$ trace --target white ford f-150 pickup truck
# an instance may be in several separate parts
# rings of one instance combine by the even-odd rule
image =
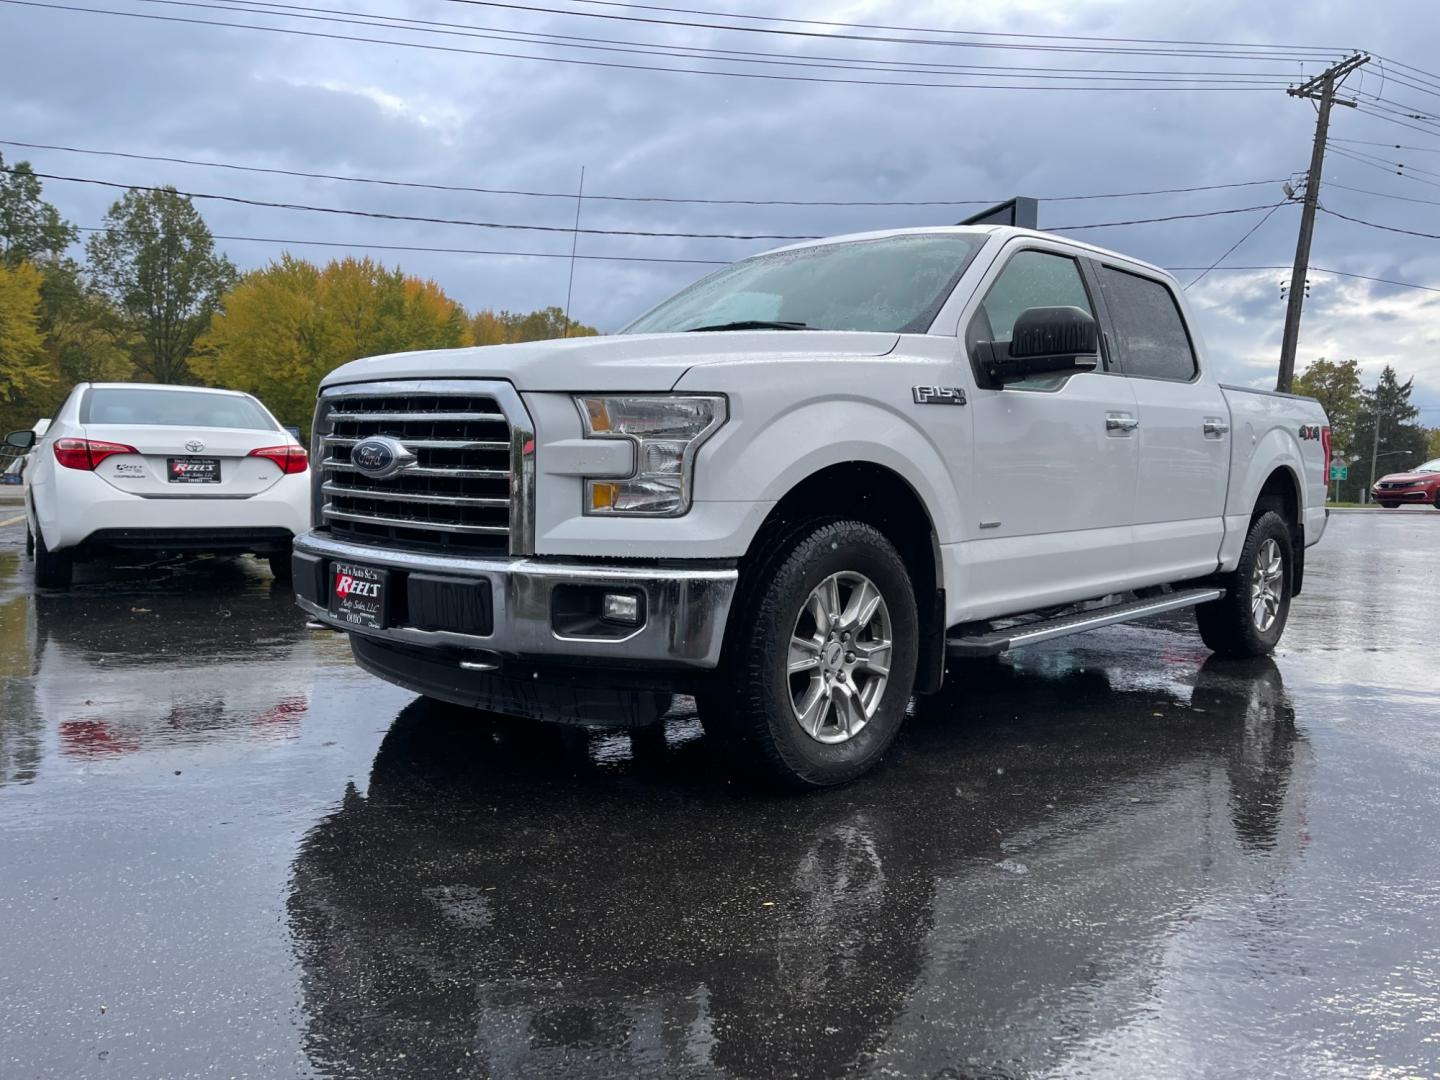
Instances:
[[[872,766],[895,737],[912,694],[938,690],[950,657],[978,656],[1178,608],[1194,607],[1205,644],[1228,655],[1260,655],[1275,647],[1302,582],[1305,549],[1324,532],[1330,429],[1317,401],[1219,385],[1172,277],[1137,260],[1037,231],[986,226],[885,231],[798,244],[742,260],[692,285],[613,336],[381,356],[348,363],[323,380],[313,427],[314,528],[294,544],[297,601],[316,620],[349,632],[358,664],[378,676],[431,697],[536,719],[595,725],[653,724],[677,693],[694,693],[704,725],[767,772],[801,787],[841,783]]]

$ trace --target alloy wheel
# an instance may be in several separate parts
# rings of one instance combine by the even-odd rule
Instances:
[[[826,577],[811,592],[797,617],[788,649],[787,672],[794,718],[807,735],[824,744],[842,743],[854,737],[875,714],[887,687],[893,640],[890,612],[880,591],[871,580],[859,572],[842,571]]]
[[[1282,554],[1278,544],[1273,538],[1266,538],[1259,548],[1251,578],[1250,598],[1252,618],[1255,626],[1262,633],[1269,631],[1276,621],[1283,598],[1284,567]]]

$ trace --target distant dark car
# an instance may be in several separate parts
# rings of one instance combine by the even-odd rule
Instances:
[[[1389,474],[1379,479],[1371,489],[1371,498],[1385,508],[1393,508],[1403,503],[1430,503],[1440,510],[1440,457],[1426,462],[1407,472]]]
[[[24,465],[26,457],[22,455],[13,459],[0,475],[0,484],[22,486]]]

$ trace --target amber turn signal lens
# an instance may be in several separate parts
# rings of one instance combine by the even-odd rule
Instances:
[[[614,483],[596,482],[590,483],[591,510],[608,510],[613,508],[618,500],[619,494],[619,485]]]

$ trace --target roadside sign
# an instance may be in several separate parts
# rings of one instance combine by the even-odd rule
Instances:
[[[1332,463],[1330,469],[1330,478],[1332,481],[1348,479],[1348,464]]]

